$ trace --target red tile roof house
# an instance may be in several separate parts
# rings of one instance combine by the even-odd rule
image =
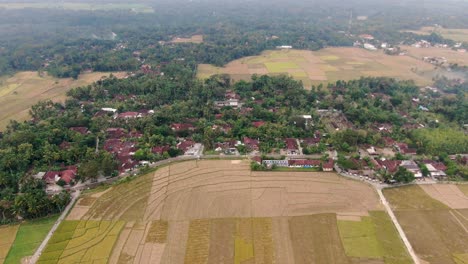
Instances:
[[[165,151],[166,152],[170,150],[170,146],[168,145],[164,146],[156,146],[152,148],[152,153],[162,155],[163,155]]]
[[[185,123],[175,123],[171,124],[171,129],[176,132],[183,131],[193,131],[195,130],[195,126],[191,124]]]
[[[231,148],[235,148],[237,143],[236,140],[231,140],[229,141],[223,142],[219,142],[215,144],[215,151],[220,151],[227,150]]]
[[[244,137],[243,142],[247,149],[251,151],[258,151],[259,149],[259,141],[257,140],[246,137]]]
[[[184,152],[185,152],[194,146],[195,142],[191,140],[188,140],[181,142],[177,144],[177,148],[183,151]]]
[[[116,139],[124,137],[126,134],[124,129],[122,128],[109,128],[105,130],[108,136],[108,138],[111,138]]]
[[[401,161],[395,160],[378,160],[377,162],[389,173],[393,174],[394,173],[398,170],[398,168],[401,163]]]
[[[261,126],[265,125],[265,122],[263,121],[255,121],[251,123],[253,124],[252,125],[257,128],[261,127]]]
[[[327,162],[322,165],[323,171],[329,172],[333,171],[334,165],[334,161],[333,159],[329,159],[328,162]]]
[[[69,129],[76,132],[81,134],[84,135],[88,133],[89,132],[87,127],[70,127]]]
[[[396,141],[389,137],[383,137],[382,139],[384,143],[385,147],[393,147],[396,143]]]
[[[285,141],[287,154],[290,155],[297,155],[299,152],[299,148],[297,142],[297,140],[293,138],[286,138]]]
[[[69,166],[66,170],[60,171],[49,171],[43,176],[43,180],[48,184],[54,184],[61,179],[68,185],[76,178],[77,171],[77,167],[75,166]]]
[[[396,143],[395,146],[398,151],[402,154],[409,155],[416,155],[416,149],[410,148],[407,147],[409,146],[405,143]]]
[[[261,165],[262,163],[262,158],[259,156],[255,156],[250,159],[255,162],[256,162],[256,163]]]

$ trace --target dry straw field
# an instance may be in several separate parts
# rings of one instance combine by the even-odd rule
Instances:
[[[82,74],[76,81],[70,78],[60,79],[47,76],[42,77],[36,72],[20,72],[12,76],[8,76],[0,77],[0,130],[4,129],[8,124],[11,119],[22,121],[28,119],[30,107],[39,101],[49,99],[60,102],[65,101],[66,96],[66,92],[72,88],[90,84],[100,79],[104,76],[109,76],[109,73],[102,73],[98,72]],[[126,75],[125,73],[112,73],[118,77],[122,77]]]
[[[395,211],[396,216],[419,257],[426,263],[437,264],[435,263],[454,264],[468,263],[468,196],[462,192],[466,186],[460,186],[444,184],[433,185],[409,186],[398,188],[384,190],[384,194],[388,199]]]
[[[418,85],[429,85],[434,74],[434,68],[431,64],[424,62],[419,58],[415,58],[410,56],[389,56],[380,51],[369,51],[359,48],[327,48],[317,51],[295,50],[284,50],[266,51],[258,56],[247,57],[233,61],[221,68],[205,64],[198,65],[198,78],[207,78],[214,74],[228,74],[235,80],[248,80],[254,74],[262,75],[267,74],[271,75],[286,74],[298,80],[302,81],[306,88],[321,83],[334,82],[338,80],[348,80],[360,78],[362,76],[381,76],[394,77],[400,79],[413,79]]]
[[[183,162],[160,168],[157,171],[111,187],[84,194],[47,247],[46,252],[41,259],[41,263],[65,263],[72,260],[78,263],[99,263],[107,261],[111,263],[217,263],[316,263],[320,264],[339,263],[411,263],[393,225],[383,209],[374,190],[363,183],[345,179],[333,173],[311,172],[250,172],[249,161],[233,160],[208,160]],[[93,249],[94,244],[99,250]]]
[[[17,231],[18,231],[19,225],[13,225],[9,226],[0,226],[0,263],[4,263],[4,261],[12,245],[15,240]]]

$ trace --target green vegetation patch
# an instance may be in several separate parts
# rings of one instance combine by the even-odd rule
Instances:
[[[338,223],[340,234],[347,256],[362,259],[380,259],[389,264],[410,264],[412,261],[391,220],[385,212],[381,211],[371,211],[367,217],[362,217],[362,221],[349,221],[339,220]]]
[[[463,131],[458,129],[450,128],[440,128],[432,129],[428,129],[417,129],[411,132],[415,141],[422,143],[422,147],[425,153],[436,155],[443,153],[453,154],[460,153],[468,153],[468,135]]]
[[[432,198],[420,187],[416,185],[410,185],[401,187],[384,189],[383,192],[385,196],[389,202],[395,210],[421,210],[444,209],[451,209],[441,202]]]
[[[294,62],[266,62],[265,65],[269,72],[272,73],[279,73],[286,72],[291,69],[299,69],[299,66]]]
[[[36,250],[44,239],[52,227],[58,217],[57,215],[50,217],[26,222],[22,224],[19,228],[14,242],[5,260],[5,264],[14,264],[21,263],[21,259],[24,257],[33,255]]]
[[[374,223],[371,217],[362,217],[360,221],[338,221],[338,226],[345,250],[347,256],[354,257],[383,258],[383,253],[380,247],[377,237]]]
[[[377,239],[379,243],[385,263],[392,264],[409,264],[413,262],[409,255],[398,233],[396,228],[387,213],[383,211],[371,211],[369,213],[375,228]]]

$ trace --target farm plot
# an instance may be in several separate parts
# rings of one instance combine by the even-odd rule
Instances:
[[[92,231],[77,231],[81,224],[83,230],[94,230],[96,223],[121,223],[121,230],[118,237],[112,235],[113,251],[93,260],[105,260],[109,263],[262,263],[405,263],[406,253],[391,222],[383,211],[375,191],[368,185],[340,177],[334,173],[312,172],[251,172],[248,161],[234,160],[205,160],[183,162],[163,167],[154,172],[114,186],[104,191],[85,194],[77,203],[66,223],[71,226],[68,232],[65,225],[60,236],[47,246],[47,254],[55,263],[71,259],[90,260],[95,253],[70,251],[70,244],[84,245],[82,236],[101,236]],[[373,236],[370,240],[376,243],[371,251],[362,249],[359,256],[348,250],[350,235],[346,232],[356,228],[350,224],[341,234],[340,223],[357,222],[362,221],[373,228],[369,234]],[[353,244],[369,242],[366,240],[354,240]]]
[[[116,241],[125,223],[122,221],[91,221],[64,221],[54,234],[40,258],[38,263],[107,263],[109,257]]]
[[[0,232],[1,236],[0,237],[0,264],[3,263],[15,239],[17,231],[19,227],[19,225],[12,225],[10,226],[0,226]]]
[[[4,263],[9,264],[16,264],[21,263],[23,258],[33,255],[36,250],[44,239],[49,231],[52,227],[56,220],[58,216],[54,216],[46,218],[30,221],[23,223],[19,226],[16,236]]]
[[[403,32],[408,32],[420,35],[429,35],[433,32],[436,32],[440,34],[445,38],[455,40],[453,41],[468,42],[468,29],[460,29],[433,27],[423,27],[418,30],[406,30]]]
[[[109,76],[109,73],[102,73],[98,72],[82,74],[76,81],[70,78],[62,79],[55,78],[48,76],[41,77],[37,72],[20,72],[10,77],[6,76],[0,77],[0,130],[3,130],[8,124],[11,119],[19,121],[25,121],[29,116],[29,110],[32,105],[42,100],[53,100],[57,102],[64,102],[66,98],[66,92],[72,88],[87,85],[99,80],[104,76]],[[124,77],[126,73],[112,73],[118,77]]]
[[[384,190],[384,194],[388,199],[393,208],[398,219],[413,247],[420,258],[429,263],[463,263],[468,253],[468,209],[462,209],[463,202],[463,198],[455,193],[457,187],[449,185],[433,185],[421,187],[417,186],[409,186]]]
[[[349,80],[358,78],[362,76],[381,76],[394,77],[400,79],[412,79],[421,85],[427,85],[431,83],[431,79],[434,75],[434,67],[430,64],[422,61],[421,59],[408,56],[389,56],[380,51],[374,52],[369,51],[359,48],[326,48],[318,51],[294,50],[285,50],[265,51],[261,55],[248,57],[233,61],[222,67],[217,67],[210,65],[202,64],[198,66],[198,78],[206,78],[215,74],[229,74],[233,80],[248,80],[254,74],[262,75],[267,74],[272,75],[285,74],[303,82],[304,86],[307,88],[320,83],[336,82],[338,80]]]
[[[448,63],[452,63],[457,64],[461,66],[468,66],[468,53],[464,52],[464,53],[453,50],[449,48],[438,48],[434,47],[428,48],[417,48],[410,46],[401,46],[402,49],[407,52],[407,55],[415,58],[421,60],[425,57],[443,57],[447,59]]]
[[[198,44],[203,43],[203,35],[194,35],[188,38],[178,37],[174,37],[171,41],[171,43],[193,43]]]

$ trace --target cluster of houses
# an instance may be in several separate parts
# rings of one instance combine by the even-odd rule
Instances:
[[[100,111],[96,112],[95,117],[110,115],[115,119],[132,119],[141,118],[150,115],[154,114],[154,110],[148,110],[144,109],[137,111],[130,111],[126,112],[118,113],[118,110],[114,108],[105,107],[100,109]]]
[[[303,159],[294,159],[272,160],[262,160],[259,156],[252,159],[259,164],[261,164],[268,168],[272,168],[273,166],[287,168],[321,168],[324,172],[329,172],[333,171],[334,167],[334,159],[329,159],[326,161],[319,160]]]

